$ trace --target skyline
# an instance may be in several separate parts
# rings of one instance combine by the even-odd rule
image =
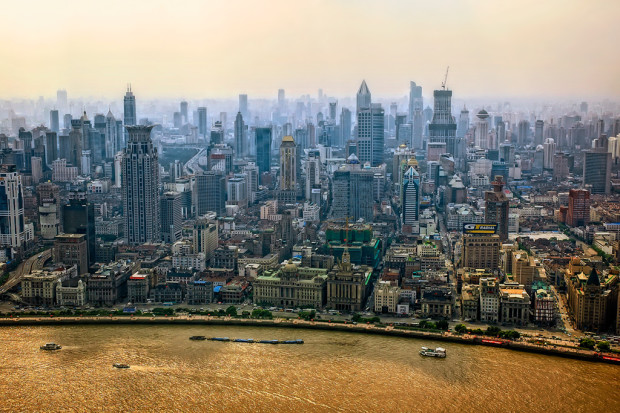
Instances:
[[[620,9],[620,5],[607,2],[552,1],[541,4],[527,1],[511,4],[448,1],[439,5],[426,2],[355,2],[355,6],[343,1],[330,2],[315,0],[288,9],[283,1],[269,1],[269,7],[254,2],[184,2],[179,8],[163,2],[149,2],[147,24],[146,3],[127,3],[111,0],[103,8],[92,3],[69,9],[67,1],[56,7],[40,0],[12,5],[11,18],[0,29],[8,44],[0,50],[0,60],[13,63],[0,67],[3,99],[53,97],[57,89],[68,89],[70,96],[116,98],[127,83],[133,83],[144,99],[167,98],[232,98],[241,92],[257,98],[273,97],[280,87],[290,96],[315,95],[319,88],[332,97],[350,96],[364,78],[377,98],[407,95],[410,79],[423,86],[425,97],[441,85],[447,66],[451,67],[447,85],[464,98],[499,97],[503,98],[614,99],[620,96],[620,80],[616,75],[620,57],[613,52],[613,17]],[[23,21],[38,30],[24,30]]]

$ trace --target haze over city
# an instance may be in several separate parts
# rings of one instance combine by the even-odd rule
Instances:
[[[360,0],[186,0],[22,1],[3,2],[0,30],[0,338],[0,411],[445,412],[518,412],[615,411],[620,402],[620,86],[617,23],[620,1]]]
[[[318,1],[157,1],[147,2],[127,1],[85,2],[32,0],[4,2],[3,13],[6,17],[0,27],[3,44],[0,50],[0,98],[53,96],[57,87],[67,89],[72,97],[118,97],[119,87],[132,82],[141,92],[142,98],[227,98],[243,92],[253,97],[271,97],[278,88],[285,88],[290,95],[314,94],[319,87],[332,96],[349,96],[365,78],[378,98],[406,95],[411,76],[428,88],[439,88],[446,66],[452,67],[449,82],[461,97],[542,98],[612,98],[620,96],[620,56],[615,50],[618,37],[614,20],[620,11],[620,2],[604,0],[586,1],[569,0],[501,2],[495,1]]]

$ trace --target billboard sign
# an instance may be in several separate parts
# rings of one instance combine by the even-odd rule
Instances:
[[[480,223],[464,223],[463,226],[463,233],[468,234],[494,234],[497,232],[498,224]]]

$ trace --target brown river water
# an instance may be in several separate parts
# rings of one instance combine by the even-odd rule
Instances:
[[[620,412],[620,367],[616,366],[519,352],[502,349],[362,334],[263,327],[191,326],[158,326],[45,326],[0,328],[0,411],[22,412],[41,411],[195,412],[201,411],[250,412],[450,412],[454,411],[501,412],[552,412],[577,411]],[[214,337],[269,339],[305,339],[304,345],[277,345],[203,341],[189,341],[191,335]],[[448,353],[447,359],[424,358],[417,353],[422,345],[430,347],[444,346]],[[39,345],[53,341],[63,346],[62,350],[51,352],[40,350]],[[116,369],[111,365],[116,362],[130,364],[130,369]]]

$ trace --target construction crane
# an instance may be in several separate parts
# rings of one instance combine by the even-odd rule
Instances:
[[[446,88],[448,74],[449,68],[449,66],[448,65],[445,76],[444,81],[443,81],[441,86],[444,91]]]

